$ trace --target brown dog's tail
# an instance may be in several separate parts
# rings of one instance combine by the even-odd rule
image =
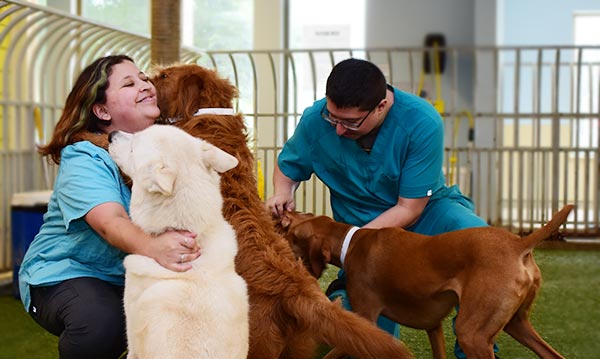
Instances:
[[[346,310],[337,302],[330,302],[316,287],[314,293],[303,293],[291,299],[287,310],[298,320],[300,325],[307,327],[314,335],[316,339],[354,357],[378,359],[385,358],[395,359],[414,358],[407,347],[401,342],[379,328],[373,323],[357,314]]]
[[[527,249],[531,249],[544,240],[550,238],[551,235],[556,232],[561,225],[565,222],[569,214],[574,207],[573,205],[565,205],[559,212],[555,214],[549,222],[543,227],[530,234],[522,239],[523,244],[525,245]]]

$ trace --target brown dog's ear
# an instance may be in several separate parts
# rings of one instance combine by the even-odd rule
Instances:
[[[307,268],[314,277],[319,278],[326,267],[326,265],[330,259],[330,253],[328,249],[324,248],[324,243],[323,238],[314,232],[311,221],[306,221],[292,228],[295,239],[295,244],[299,246],[306,257],[304,262],[308,264]]]
[[[314,239],[311,242],[310,252],[309,259],[311,267],[311,272],[316,278],[320,278],[322,274],[330,260],[331,255],[329,249],[323,246],[324,242],[318,235],[313,235]]]
[[[292,221],[292,219],[290,216],[289,212],[286,211],[285,210],[279,219],[279,222],[282,228],[284,229],[288,229]]]

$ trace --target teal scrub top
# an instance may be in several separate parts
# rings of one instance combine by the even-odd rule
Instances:
[[[398,202],[398,197],[410,198],[435,197],[437,192],[444,186],[444,176],[442,171],[444,132],[441,116],[426,100],[394,88],[394,102],[381,126],[370,153],[364,150],[354,140],[338,136],[334,128],[319,115],[326,104],[326,98],[317,101],[310,107],[305,110],[293,135],[286,143],[278,157],[278,164],[283,174],[295,181],[308,180],[313,173],[329,188],[333,214],[336,221],[362,226],[369,222]]]
[[[84,216],[97,205],[108,202],[117,202],[128,211],[131,194],[120,173],[118,168],[106,150],[85,141],[66,146],[61,153],[61,160],[52,195],[48,204],[48,210],[44,215],[44,223],[25,254],[19,273],[19,287],[22,301],[27,311],[30,306],[30,286],[53,285],[65,280],[80,277],[94,277],[118,285],[124,285],[124,268],[122,263],[125,253],[112,246],[90,227],[84,220]]]

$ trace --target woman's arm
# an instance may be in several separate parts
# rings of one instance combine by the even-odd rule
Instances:
[[[84,219],[96,232],[112,245],[127,253],[138,254],[150,257],[166,268],[181,272],[191,269],[190,261],[194,260],[200,256],[200,249],[195,239],[196,234],[184,231],[168,231],[156,236],[152,236],[144,232],[132,222],[121,204],[114,202],[106,202],[94,207],[85,215]],[[179,262],[183,257],[183,263]]]

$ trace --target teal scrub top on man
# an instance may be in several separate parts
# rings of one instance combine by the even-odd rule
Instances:
[[[334,220],[359,226],[363,226],[397,203],[399,197],[410,198],[435,197],[445,182],[442,171],[444,132],[442,120],[438,112],[424,99],[392,88],[394,92],[394,101],[381,127],[370,152],[363,150],[356,141],[337,135],[335,127],[321,117],[321,112],[326,104],[326,99],[321,99],[305,110],[293,136],[287,141],[278,157],[278,164],[283,174],[295,181],[308,180],[313,173],[329,187]]]

